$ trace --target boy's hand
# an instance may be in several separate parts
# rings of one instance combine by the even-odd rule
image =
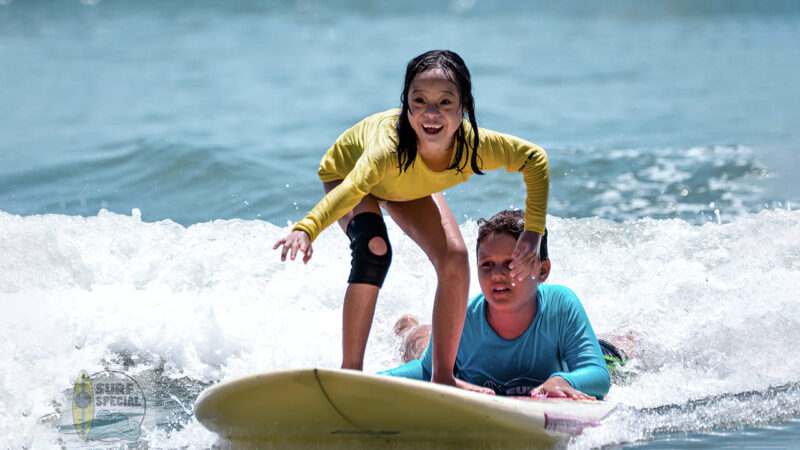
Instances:
[[[313,250],[310,239],[307,233],[301,230],[295,230],[285,237],[279,240],[274,244],[273,249],[274,250],[281,246],[283,246],[281,253],[281,261],[285,261],[288,252],[290,252],[290,259],[295,260],[298,250],[304,254],[303,263],[307,263],[312,256]]]
[[[531,391],[531,397],[565,398],[576,400],[596,400],[596,398],[575,389],[564,379],[558,376],[550,378],[538,387]]]
[[[495,391],[488,388],[475,385],[456,378],[456,386],[462,389],[469,391],[481,393],[489,395],[496,395]]]

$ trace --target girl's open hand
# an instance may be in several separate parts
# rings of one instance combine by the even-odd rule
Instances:
[[[519,237],[515,248],[512,254],[513,260],[510,265],[511,271],[510,275],[512,280],[521,281],[528,277],[534,275],[535,264],[539,259],[539,255],[541,238],[541,234],[525,230]]]
[[[281,246],[283,246],[281,253],[281,262],[286,260],[287,253],[289,253],[291,260],[295,260],[298,250],[304,254],[303,259],[304,264],[308,262],[312,256],[313,250],[311,243],[310,238],[306,232],[299,230],[295,230],[285,237],[279,240],[274,244],[273,249],[274,250]]]
[[[531,397],[565,398],[576,400],[595,400],[595,397],[586,394],[574,388],[564,379],[558,376],[547,379],[543,384],[531,391]]]

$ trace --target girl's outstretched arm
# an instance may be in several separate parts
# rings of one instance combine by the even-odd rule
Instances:
[[[288,235],[280,239],[274,244],[273,249],[274,250],[281,246],[283,246],[281,253],[281,261],[285,261],[288,252],[290,255],[290,259],[295,260],[298,250],[304,254],[303,259],[303,263],[305,264],[309,261],[313,254],[313,250],[310,238],[306,232],[299,230],[294,230]]]
[[[526,188],[525,231],[520,237],[512,255],[514,259],[511,265],[512,270],[511,275],[513,279],[520,280],[527,276],[533,275],[534,263],[539,258],[541,236],[544,232],[549,188],[549,164],[546,152],[540,147],[521,138],[481,128],[479,154],[485,170],[493,170],[503,167],[509,172],[522,172]]]

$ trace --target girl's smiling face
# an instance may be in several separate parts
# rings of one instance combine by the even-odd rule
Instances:
[[[442,69],[436,68],[421,73],[415,76],[410,85],[408,96],[409,109],[408,114],[408,119],[417,136],[419,149],[422,153],[446,151],[451,149],[455,133],[461,125],[464,110],[461,101],[460,93],[457,85],[450,81]]]

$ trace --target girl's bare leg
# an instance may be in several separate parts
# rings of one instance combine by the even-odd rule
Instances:
[[[346,290],[343,308],[343,330],[342,339],[343,351],[342,368],[349,369],[362,370],[365,350],[374,314],[379,288],[371,284],[351,283]],[[354,209],[343,216],[338,222],[345,232],[349,223],[354,216],[365,212],[382,213],[375,197],[367,194]],[[371,240],[368,245],[371,251],[378,255],[385,254],[388,250],[387,244],[379,236]],[[340,181],[322,183],[326,194],[342,182]]]
[[[452,212],[441,194],[437,193],[421,199],[405,202],[389,202],[384,206],[401,229],[421,247],[434,265],[438,280],[433,311],[432,349],[433,353],[433,365],[432,382],[455,385],[453,370],[465,317],[469,282],[469,270],[467,249],[455,218]]]

